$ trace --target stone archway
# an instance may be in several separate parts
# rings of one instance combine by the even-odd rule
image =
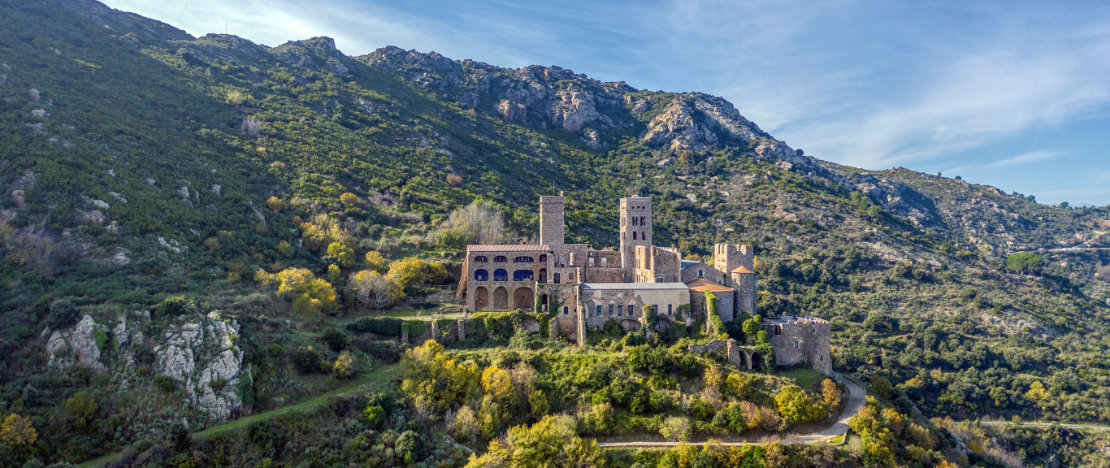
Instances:
[[[499,287],[493,292],[493,297],[492,310],[508,310],[509,306],[509,301],[508,292],[505,287]]]
[[[640,329],[641,325],[640,321],[635,319],[623,318],[619,322],[622,327],[625,331],[634,331]]]
[[[751,355],[750,366],[750,370],[761,371],[766,370],[766,366],[764,362],[764,358],[759,353],[753,352]]]
[[[474,304],[475,310],[482,310],[488,308],[489,304],[489,297],[488,290],[484,287],[477,287],[475,290],[475,300]]]
[[[525,287],[518,287],[513,293],[513,309],[521,309],[530,310],[534,308],[535,296],[531,288]]]

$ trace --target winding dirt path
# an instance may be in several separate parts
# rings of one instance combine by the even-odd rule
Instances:
[[[857,414],[864,405],[866,392],[860,385],[838,373],[833,375],[837,381],[845,383],[849,393],[847,404],[837,420],[827,428],[815,431],[803,433],[793,433],[781,439],[781,443],[798,444],[808,444],[820,442],[843,435],[849,430],[847,420]],[[598,445],[603,448],[669,448],[677,446],[680,442],[655,440],[625,441],[598,439]],[[754,438],[747,438],[739,437],[728,439],[714,439],[714,443],[723,446],[740,446],[760,443],[766,437]],[[708,440],[688,441],[687,445],[703,446],[707,444]]]

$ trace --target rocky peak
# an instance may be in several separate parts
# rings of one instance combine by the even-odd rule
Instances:
[[[271,53],[283,60],[304,68],[322,68],[344,76],[349,73],[350,58],[343,54],[336,48],[334,40],[329,37],[321,36],[308,39],[288,42],[270,50]]]

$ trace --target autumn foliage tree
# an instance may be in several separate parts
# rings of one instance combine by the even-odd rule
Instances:
[[[313,319],[334,310],[336,306],[337,294],[333,286],[324,279],[316,278],[312,272],[304,268],[288,268],[280,272],[271,274],[260,269],[254,279],[264,286],[276,283],[278,296],[291,302],[294,311],[308,319]]]

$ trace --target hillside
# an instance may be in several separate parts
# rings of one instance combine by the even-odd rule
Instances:
[[[230,35],[191,36],[175,27],[85,0],[0,1],[0,285],[0,402],[6,413],[30,414],[41,438],[35,453],[44,460],[82,461],[144,439],[158,440],[177,430],[169,424],[202,407],[204,416],[187,421],[192,429],[229,417],[236,402],[270,410],[338,385],[296,370],[292,349],[319,350],[324,360],[335,360],[339,350],[323,345],[324,334],[369,313],[343,285],[371,250],[396,263],[409,256],[443,264],[447,277],[406,290],[416,297],[449,289],[461,258],[459,243],[443,241],[446,224],[454,210],[480,200],[505,217],[507,242],[536,236],[538,196],[566,192],[568,240],[601,247],[617,245],[617,198],[637,194],[653,197],[657,245],[673,245],[692,258],[709,256],[715,242],[754,243],[761,261],[759,309],[766,314],[809,314],[832,321],[835,368],[865,381],[881,376],[893,383],[900,410],[916,406],[928,417],[1004,417],[1110,423],[1110,225],[1110,208],[1062,209],[990,187],[903,169],[868,171],[822,161],[770,136],[724,99],[706,94],[648,91],[596,80],[563,68],[535,66],[514,69],[389,47],[358,57],[345,56],[325,36],[267,47]],[[320,320],[302,320],[291,304],[251,278],[292,267],[303,267],[337,287],[335,306]],[[74,419],[61,408],[80,390],[93,394],[98,422],[66,438]],[[71,367],[50,364],[83,324],[86,336],[102,334]],[[308,232],[328,225],[342,234],[357,260],[347,265]],[[174,345],[197,357],[194,374],[171,375]],[[1016,252],[1034,252],[1045,264],[1023,272],[1006,265]],[[400,351],[363,343],[365,354],[396,361]],[[208,330],[199,344],[188,340],[195,328]],[[1044,398],[1028,394],[1034,383],[1046,389]],[[218,377],[225,360],[235,372]]]

